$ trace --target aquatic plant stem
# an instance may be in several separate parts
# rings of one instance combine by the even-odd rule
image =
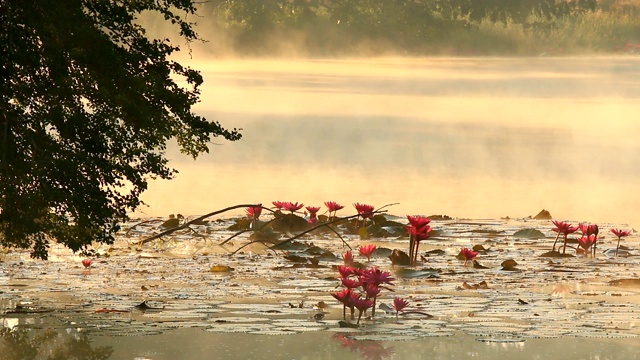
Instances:
[[[410,263],[411,265],[415,265],[413,253],[414,253],[414,236],[412,235],[410,235],[409,244],[409,255]]]
[[[559,240],[560,232],[558,232],[553,245],[552,251],[554,252],[556,251],[555,249],[558,238]]]

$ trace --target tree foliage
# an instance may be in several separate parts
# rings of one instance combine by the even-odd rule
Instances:
[[[293,31],[303,31],[307,36],[307,45],[314,45],[320,48],[324,47],[335,53],[336,48],[346,45],[347,40],[380,40],[404,50],[419,49],[446,38],[454,30],[472,29],[483,21],[507,24],[519,24],[525,28],[534,30],[554,27],[554,20],[595,10],[597,0],[365,0],[265,0],[261,1],[245,0],[207,1],[201,6],[205,14],[215,14],[226,27],[233,29],[237,48],[244,52],[259,53],[261,48],[269,46],[268,36],[285,37]],[[338,44],[332,48],[327,43],[332,41]]]
[[[110,243],[120,221],[141,203],[139,199],[150,177],[171,178],[174,173],[164,155],[167,141],[175,137],[183,152],[194,157],[207,150],[212,137],[222,136],[230,141],[241,138],[236,129],[228,130],[195,114],[190,108],[199,101],[199,87],[204,80],[199,72],[168,59],[179,48],[165,39],[148,38],[143,27],[136,22],[137,16],[148,11],[158,13],[178,28],[181,36],[187,41],[197,40],[198,36],[188,18],[196,11],[192,0],[0,0],[0,169],[0,237],[3,245],[32,249],[32,257],[47,258],[49,241],[57,241],[76,251],[85,249],[92,241]]]

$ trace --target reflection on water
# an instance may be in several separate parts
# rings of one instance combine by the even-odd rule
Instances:
[[[633,57],[613,58],[544,58],[520,59],[486,58],[446,59],[263,60],[195,61],[193,66],[203,70],[206,82],[198,112],[227,126],[244,128],[241,142],[212,145],[212,153],[193,162],[171,149],[169,155],[180,172],[175,180],[153,182],[143,198],[152,207],[142,210],[149,215],[166,215],[170,213],[202,214],[221,207],[244,202],[299,201],[318,206],[327,200],[370,203],[377,206],[398,202],[392,213],[447,214],[456,217],[486,218],[532,216],[545,207],[557,218],[596,222],[607,221],[637,224],[640,220],[633,207],[640,199],[635,187],[640,177],[640,121],[640,59]]]
[[[393,347],[389,346],[385,347],[382,341],[372,340],[355,340],[349,336],[351,334],[345,333],[338,333],[332,336],[332,338],[340,342],[342,347],[360,355],[364,359],[377,359],[381,360],[393,358],[395,351]]]
[[[80,359],[105,360],[110,358],[114,351],[112,346],[92,346],[90,334],[83,332],[76,332],[75,329],[67,329],[61,332],[51,329],[46,329],[39,331],[33,331],[17,328],[2,328],[0,331],[0,349],[2,349],[0,359],[7,360],[19,360],[42,359],[57,360]]]
[[[532,339],[516,342],[494,339],[487,342],[464,335],[404,341],[352,340],[345,334],[332,334],[325,332],[313,332],[282,336],[212,333],[192,328],[182,328],[159,335],[111,337],[102,336],[98,333],[61,330],[0,330],[0,358],[9,360],[20,359],[136,359],[144,360],[205,359],[216,358],[233,360],[238,359],[312,359],[316,360],[365,359],[478,359],[581,359],[590,360],[636,359],[640,358],[637,345],[634,341],[602,338],[590,339],[568,338]]]

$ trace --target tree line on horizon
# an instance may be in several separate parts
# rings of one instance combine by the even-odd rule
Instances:
[[[199,4],[198,28],[213,21],[217,24],[216,30],[225,34],[233,50],[242,55],[262,55],[277,52],[280,42],[291,42],[313,55],[342,55],[350,53],[357,45],[368,44],[379,50],[388,49],[413,54],[427,54],[440,52],[462,38],[466,39],[464,46],[488,49],[495,45],[498,51],[510,51],[508,46],[501,45],[500,32],[505,32],[507,37],[514,38],[513,29],[518,29],[518,37],[529,37],[552,43],[557,31],[565,31],[565,22],[571,22],[573,32],[576,23],[585,17],[604,12],[616,17],[640,14],[640,1],[635,0],[389,0],[214,0]],[[623,41],[620,35],[612,34],[610,42]],[[480,30],[488,24],[492,27],[488,35]],[[578,39],[591,35],[575,34]],[[517,38],[506,41],[517,42],[522,40]]]

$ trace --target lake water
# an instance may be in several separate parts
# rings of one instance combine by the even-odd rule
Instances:
[[[194,162],[171,147],[168,154],[180,174],[172,181],[153,181],[143,198],[150,206],[137,214],[166,216],[170,213],[201,214],[235,204],[251,202],[296,201],[318,206],[331,199],[349,207],[343,215],[353,212],[349,204],[359,202],[380,206],[399,202],[389,211],[396,214],[444,214],[461,218],[525,217],[547,208],[555,218],[597,222],[607,221],[639,226],[640,216],[636,209],[640,196],[637,187],[640,176],[640,57],[601,57],[597,58],[409,58],[282,60],[209,60],[195,58],[190,64],[203,72],[205,82],[197,112],[230,128],[243,128],[243,140],[233,143],[218,140],[209,153]]]

